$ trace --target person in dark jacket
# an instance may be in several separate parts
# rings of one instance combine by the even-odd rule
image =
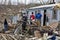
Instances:
[[[4,21],[4,31],[7,31],[8,29],[8,24],[6,18]]]
[[[44,17],[43,22],[43,26],[46,26],[46,10],[44,10]]]
[[[26,30],[27,18],[26,14],[25,12],[22,18],[23,22],[22,23],[22,30]]]

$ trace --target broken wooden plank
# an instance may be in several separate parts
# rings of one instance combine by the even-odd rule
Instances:
[[[5,36],[2,34],[0,35],[5,39],[3,40],[7,40]]]
[[[8,40],[14,40],[8,35],[6,35]]]
[[[17,27],[14,33],[15,34],[19,34],[20,31],[22,34],[22,24],[19,24],[21,25]]]
[[[18,40],[12,35],[8,35],[15,40]]]

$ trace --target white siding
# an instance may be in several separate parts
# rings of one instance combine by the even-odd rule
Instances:
[[[57,18],[59,22],[60,20],[60,10],[58,10],[57,13]]]
[[[29,20],[30,18],[30,16],[33,11],[35,16],[35,11],[38,11],[40,9],[36,10],[29,10],[28,17]],[[44,10],[40,10],[40,11],[42,15],[41,22],[41,26],[43,26],[43,18]]]
[[[52,13],[53,13],[51,9],[47,9],[47,15],[49,19],[49,24],[52,20]]]
[[[12,24],[17,24],[17,21],[18,17],[16,16],[14,16],[12,22]]]
[[[49,23],[57,21],[60,21],[60,10],[57,11],[57,19],[52,19],[53,13],[53,9],[47,9],[47,15],[49,19],[49,20],[48,24]],[[40,13],[41,11],[42,16],[41,21],[41,26],[43,26],[43,21],[44,13],[44,9],[40,9]],[[35,11],[38,11],[39,9],[37,9],[35,10],[29,10],[28,17],[30,20],[30,16],[33,11],[35,15]]]
[[[43,26],[43,20],[44,14],[44,10],[41,10],[42,17],[41,20],[41,26]]]

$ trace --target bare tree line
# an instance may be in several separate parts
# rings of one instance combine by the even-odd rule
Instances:
[[[27,2],[26,1],[28,0],[25,0],[25,3],[21,2],[23,1],[19,2],[19,0],[15,0],[18,2],[13,2],[13,4],[12,4],[11,0],[0,0],[0,4],[8,5],[12,5],[17,4],[16,5],[22,4],[26,4]],[[33,3],[33,4],[36,3],[38,1],[39,1],[39,4],[45,4],[52,3],[56,0],[47,0],[47,2],[43,1],[45,0],[35,0],[35,1],[34,3],[34,0],[30,0],[30,4]],[[59,1],[60,0],[58,0],[58,1]]]

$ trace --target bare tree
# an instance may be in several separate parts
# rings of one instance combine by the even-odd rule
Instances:
[[[11,0],[9,0],[8,3],[8,5],[11,5]]]
[[[53,3],[51,4],[55,3],[55,0],[48,0],[48,3]]]
[[[1,4],[3,4],[3,0],[1,0]]]
[[[42,0],[38,0],[40,1],[40,4],[44,4],[46,3]]]
[[[17,0],[17,5],[19,5],[19,0]]]
[[[6,1],[8,0],[5,0],[4,3],[6,6]]]
[[[17,0],[17,4],[20,5],[20,4],[19,0]]]

